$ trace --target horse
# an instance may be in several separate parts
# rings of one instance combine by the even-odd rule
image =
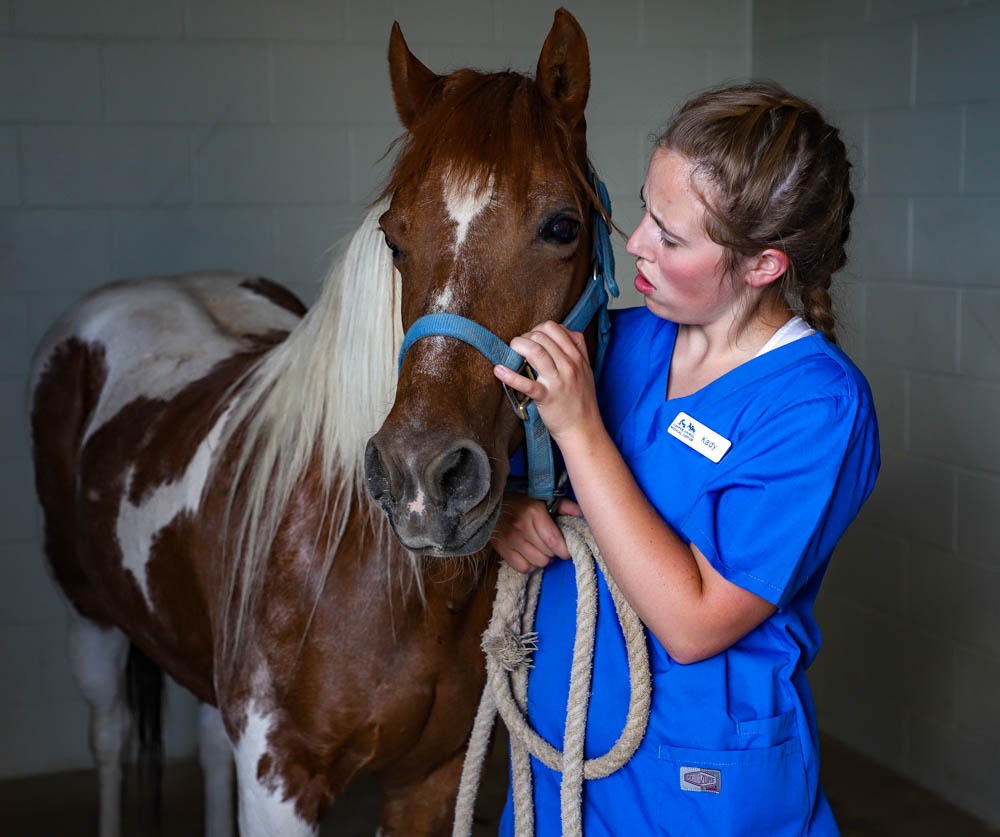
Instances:
[[[387,185],[331,270],[312,309],[270,279],[221,271],[121,280],[93,290],[52,326],[33,359],[29,407],[36,486],[43,513],[44,546],[52,575],[71,606],[70,647],[75,676],[90,707],[91,740],[100,779],[100,834],[117,837],[122,763],[129,725],[123,674],[130,648],[137,649],[201,701],[199,757],[206,775],[206,834],[232,834],[234,808],[243,837],[316,835],[326,813],[357,777],[374,774],[381,784],[380,834],[443,834],[450,830],[464,752],[485,676],[480,637],[488,621],[497,566],[488,541],[503,502],[510,457],[525,435],[485,357],[463,341],[427,335],[397,359],[405,330],[423,315],[445,311],[474,320],[506,343],[541,320],[562,318],[590,279],[592,226],[599,201],[589,177],[584,112],[589,90],[589,54],[584,32],[569,12],[558,10],[533,75],[463,69],[439,76],[415,58],[394,23],[387,57],[395,106],[403,128]]]

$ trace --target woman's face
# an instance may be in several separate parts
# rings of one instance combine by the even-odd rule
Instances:
[[[704,228],[705,209],[692,185],[693,164],[679,153],[660,149],[653,154],[642,190],[645,214],[627,243],[627,252],[636,257],[637,275],[634,283],[650,311],[662,318],[686,325],[707,325],[725,318],[729,322],[738,314],[746,287],[725,274],[723,262],[724,248],[710,239]]]

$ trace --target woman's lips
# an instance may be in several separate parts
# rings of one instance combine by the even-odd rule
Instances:
[[[655,291],[655,287],[640,273],[638,273],[635,278],[634,285],[637,291],[642,294],[648,294]]]

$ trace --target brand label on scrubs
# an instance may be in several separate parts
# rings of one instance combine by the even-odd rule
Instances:
[[[694,420],[686,413],[680,412],[667,429],[668,433],[713,462],[718,463],[731,446],[731,442],[699,421]]]
[[[680,788],[685,791],[717,793],[721,792],[721,771],[712,769],[682,766],[680,770]]]

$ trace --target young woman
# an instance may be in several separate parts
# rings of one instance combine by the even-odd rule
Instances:
[[[862,374],[836,345],[830,289],[832,275],[844,265],[852,202],[845,145],[814,107],[775,85],[754,83],[709,91],[688,101],[656,143],[642,191],[645,214],[628,242],[645,307],[617,312],[601,384],[595,386],[582,337],[548,321],[510,344],[537,370],[536,382],[498,366],[498,379],[534,399],[565,461],[576,502],[564,501],[560,511],[585,516],[610,573],[646,626],[653,674],[653,704],[647,734],[632,761],[610,777],[584,783],[584,834],[836,835],[832,811],[819,785],[817,724],[805,673],[821,643],[811,610],[833,548],[872,490],[880,461],[872,397]],[[511,498],[493,540],[501,556],[521,572],[546,566],[536,622],[540,642],[529,681],[528,718],[547,740],[561,748],[574,628],[575,582],[566,547],[558,528],[538,501]],[[586,749],[588,757],[606,752],[621,732],[629,697],[624,645],[603,581]],[[559,834],[559,775],[533,761],[537,834]],[[513,827],[508,803],[502,830]]]

